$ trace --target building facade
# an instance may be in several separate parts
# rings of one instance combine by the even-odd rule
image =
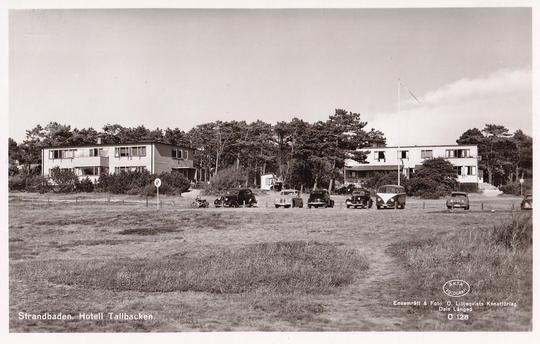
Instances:
[[[87,177],[94,182],[104,173],[111,174],[123,171],[146,171],[157,174],[164,172],[177,171],[192,181],[196,178],[193,163],[194,150],[191,148],[156,142],[138,142],[126,144],[102,144],[75,146],[49,147],[42,149],[42,173],[44,177],[49,177],[53,168],[67,169],[71,170],[82,179]]]
[[[461,183],[477,183],[482,182],[481,171],[478,170],[478,162],[480,158],[478,155],[478,147],[475,145],[437,145],[435,146],[408,146],[394,147],[376,147],[370,148],[365,164],[361,164],[353,160],[347,160],[344,170],[344,175],[345,183],[361,183],[372,175],[377,172],[393,171],[397,174],[398,164],[400,164],[402,173],[408,178],[425,160],[435,158],[443,158],[454,165],[458,176],[457,181]]]

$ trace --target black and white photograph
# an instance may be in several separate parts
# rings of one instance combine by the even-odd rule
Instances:
[[[423,7],[329,7],[253,8],[8,8],[7,13],[8,111],[5,121],[5,184],[8,333],[358,332],[533,332],[533,6]]]

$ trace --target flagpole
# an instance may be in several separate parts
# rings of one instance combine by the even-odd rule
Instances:
[[[399,77],[398,79],[398,87],[397,91],[398,103],[398,113],[397,124],[398,128],[397,137],[397,174],[398,172],[397,180],[397,184],[400,185],[400,161],[399,157],[400,151],[400,108],[401,108],[400,104],[400,100],[401,82]]]

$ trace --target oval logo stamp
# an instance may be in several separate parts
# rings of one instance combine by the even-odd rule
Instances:
[[[461,297],[467,295],[470,291],[470,286],[466,281],[462,280],[448,280],[443,286],[443,292],[447,295],[451,297]]]

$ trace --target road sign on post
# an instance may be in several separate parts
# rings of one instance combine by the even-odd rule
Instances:
[[[154,184],[156,188],[157,194],[157,208],[159,211],[160,207],[159,192],[159,188],[161,185],[161,180],[158,178],[157,177],[154,181]]]

